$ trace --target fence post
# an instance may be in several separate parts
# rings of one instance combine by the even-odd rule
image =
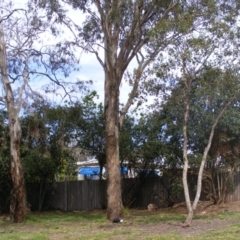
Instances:
[[[64,188],[64,211],[68,211],[68,185],[67,187],[68,183],[66,179],[65,181]]]

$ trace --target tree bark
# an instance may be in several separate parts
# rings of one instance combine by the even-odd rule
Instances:
[[[194,209],[193,211],[192,206],[189,210],[188,208],[188,214],[186,219],[183,225],[183,227],[191,227],[189,226],[193,223],[192,222],[194,215]]]
[[[12,192],[11,190],[10,210],[11,220],[16,223],[19,223],[23,221],[26,215],[27,211],[27,207],[26,190],[25,186],[24,175],[22,165],[20,159],[20,148],[21,130],[19,121],[17,116],[14,118],[10,112],[9,120],[10,140],[11,174],[13,185]]]
[[[113,220],[115,218],[119,218],[122,214],[122,207],[121,184],[120,164],[119,159],[119,119],[118,115],[119,111],[119,87],[117,82],[113,75],[115,74],[107,72],[105,82],[105,122],[106,144],[106,152],[107,172],[108,176],[107,179],[108,183],[107,192],[107,216],[109,220]],[[112,89],[116,89],[113,92]]]
[[[187,80],[186,78],[185,83],[186,89],[185,104],[186,104],[183,121],[183,134],[184,138],[183,149],[183,158],[184,162],[183,173],[183,184],[185,200],[188,211],[188,215],[183,225],[185,227],[187,227],[191,225],[194,213],[194,210],[191,203],[189,192],[187,176],[189,164],[187,152],[188,148],[188,141],[187,126],[189,114],[190,106],[190,97],[189,95],[191,87],[192,79]]]

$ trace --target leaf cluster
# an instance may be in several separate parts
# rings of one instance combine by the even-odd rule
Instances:
[[[192,163],[198,159],[198,155],[204,151],[211,129],[212,125],[219,113],[232,96],[233,97],[239,86],[239,78],[238,73],[230,70],[224,72],[221,69],[213,68],[209,67],[204,68],[200,75],[193,82],[190,94],[190,109],[188,123],[188,135],[189,155],[192,155]],[[167,140],[178,146],[178,149],[182,149],[183,143],[182,126],[183,128],[183,115],[185,110],[184,97],[185,86],[178,82],[175,86],[163,106],[163,109],[160,116],[165,119],[164,134]],[[219,139],[220,133],[228,136],[228,141],[230,144],[232,138],[238,140],[239,124],[238,117],[240,113],[238,110],[239,94],[237,96],[220,121],[217,126],[213,143],[212,150],[218,141],[223,141]]]

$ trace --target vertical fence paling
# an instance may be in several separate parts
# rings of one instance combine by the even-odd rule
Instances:
[[[102,180],[85,180],[83,181],[57,182],[54,187],[53,194],[51,200],[51,207],[54,209],[58,209],[64,211],[80,211],[85,210],[101,209],[106,208],[107,204],[106,193],[107,185],[106,181]],[[133,207],[146,208],[149,203],[153,203],[161,207],[166,206],[166,202],[163,200],[167,198],[167,192],[164,188],[162,183],[168,184],[169,180],[167,177],[157,178],[156,176],[151,178],[147,178],[142,181],[134,195],[134,202]],[[232,191],[229,187],[229,190],[226,199],[227,202],[238,201],[240,200],[240,171],[234,177],[233,182],[234,186]],[[189,187],[191,199],[195,197],[196,176],[189,176]],[[123,184],[136,184],[138,180],[136,179],[123,179]],[[183,193],[179,196],[178,201],[180,202],[184,201]],[[201,200],[204,200],[204,193]]]

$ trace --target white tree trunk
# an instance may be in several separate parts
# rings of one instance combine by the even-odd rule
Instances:
[[[200,197],[202,189],[202,184],[203,172],[207,158],[212,142],[212,141],[214,134],[215,129],[219,121],[225,112],[226,110],[235,98],[237,93],[239,92],[239,89],[237,90],[235,95],[231,98],[221,111],[215,120],[212,126],[207,145],[204,151],[199,170],[198,174],[197,189],[195,197],[193,203],[191,203],[191,200],[189,194],[188,183],[187,179],[188,165],[189,163],[187,153],[188,147],[188,143],[187,124],[189,115],[190,105],[190,100],[189,95],[191,88],[192,81],[193,80],[189,79],[185,83],[186,89],[185,108],[186,106],[185,110],[183,122],[183,134],[184,138],[183,151],[184,166],[183,171],[183,183],[186,205],[187,205],[188,213],[187,217],[183,225],[184,227],[188,227],[191,225]]]
[[[21,128],[19,120],[19,114],[21,106],[22,100],[22,91],[24,87],[23,85],[20,89],[19,96],[19,101],[17,107],[15,107],[14,96],[8,76],[6,46],[3,28],[0,21],[0,62],[1,80],[3,84],[5,93],[5,100],[8,113],[9,128],[10,136],[10,152],[11,170],[11,174],[13,185],[12,192],[11,190],[10,210],[11,218],[13,222],[22,222],[26,214],[27,208],[26,191],[25,187],[24,176],[22,166],[20,159],[20,148],[21,132]]]

